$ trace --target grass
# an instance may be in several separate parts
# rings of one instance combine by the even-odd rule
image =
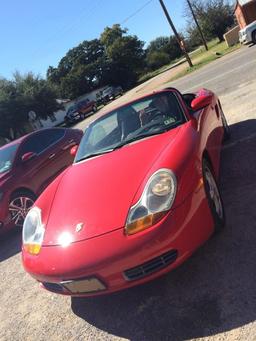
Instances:
[[[175,75],[168,80],[168,82],[171,81],[175,80],[186,75],[187,74],[191,73],[194,71],[199,69],[205,65],[213,61],[222,57],[223,56],[240,48],[242,46],[239,44],[229,47],[226,44],[226,42],[223,42],[219,43],[218,40],[214,40],[209,43],[208,44],[209,50],[207,51],[206,52],[204,47],[200,47],[196,52],[192,54],[191,58],[193,65],[193,67],[186,67],[180,72]]]
[[[175,60],[170,64],[165,65],[158,69],[147,73],[141,76],[138,81],[138,84],[140,84],[166,71],[170,68],[175,64],[181,62],[183,59],[183,57]]]
[[[189,54],[191,59],[194,66],[192,67],[185,67],[185,64],[183,70],[174,76],[169,79],[168,82],[179,78],[198,69],[214,60],[218,59],[224,55],[233,51],[239,48],[241,44],[237,44],[231,47],[227,47],[226,43],[224,42],[219,43],[218,38],[207,43],[209,51],[205,51],[204,45]],[[175,67],[175,64],[181,64],[187,62],[183,57],[172,61],[172,63],[164,66],[156,70],[143,75],[138,79],[138,85],[166,71],[171,68]]]

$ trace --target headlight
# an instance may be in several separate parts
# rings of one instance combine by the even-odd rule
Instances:
[[[24,221],[23,228],[23,245],[25,250],[29,253],[33,255],[37,255],[40,251],[43,240],[45,229],[42,223],[41,218],[41,211],[39,208],[35,207],[29,211]]]
[[[126,224],[125,231],[127,235],[131,235],[150,227],[158,222],[171,207],[174,201],[176,193],[177,185],[176,177],[172,171],[168,169],[160,169],[151,176],[147,183],[140,199],[135,205],[130,208],[128,215]]]

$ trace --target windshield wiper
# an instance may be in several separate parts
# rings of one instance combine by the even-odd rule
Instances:
[[[113,147],[112,149],[104,150],[93,153],[85,156],[75,161],[78,162],[94,157],[104,154],[111,152],[115,149]]]

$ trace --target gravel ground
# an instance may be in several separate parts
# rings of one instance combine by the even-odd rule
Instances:
[[[254,101],[256,97],[256,70],[255,65],[249,76],[241,73],[239,84],[223,92],[221,97],[232,132],[232,140],[222,148],[221,187],[226,208],[227,224],[224,231],[210,240],[179,268],[165,276],[148,284],[108,296],[85,299],[73,299],[52,294],[38,288],[37,283],[24,272],[20,260],[20,233],[11,233],[0,241],[0,296],[1,300],[0,321],[0,340],[123,340],[171,340],[250,341],[256,341],[256,292],[255,288],[256,278],[256,214],[255,207],[256,185],[256,112]],[[234,54],[234,59],[243,56],[244,50]],[[255,51],[250,53],[255,61]]]

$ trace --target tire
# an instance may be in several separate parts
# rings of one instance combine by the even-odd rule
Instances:
[[[256,30],[252,32],[252,40],[255,45],[256,43]]]
[[[13,222],[15,227],[22,227],[23,225],[24,220],[29,210],[33,205],[36,199],[36,197],[32,192],[26,191],[19,191],[12,194],[10,199],[9,206],[9,213],[11,217],[12,222]]]
[[[203,166],[202,164],[203,174],[204,186],[207,199],[208,203],[213,219],[214,223],[215,233],[219,232],[224,228],[226,219],[225,218],[225,212],[222,198],[220,192],[219,187],[216,181],[210,164],[207,159],[203,159]]]
[[[219,102],[220,109],[220,113],[223,126],[224,131],[223,140],[224,142],[229,140],[231,137],[231,131],[226,119],[225,115],[224,114],[221,106]]]
[[[94,114],[97,110],[97,106],[95,104],[93,107],[93,110],[92,110]]]

